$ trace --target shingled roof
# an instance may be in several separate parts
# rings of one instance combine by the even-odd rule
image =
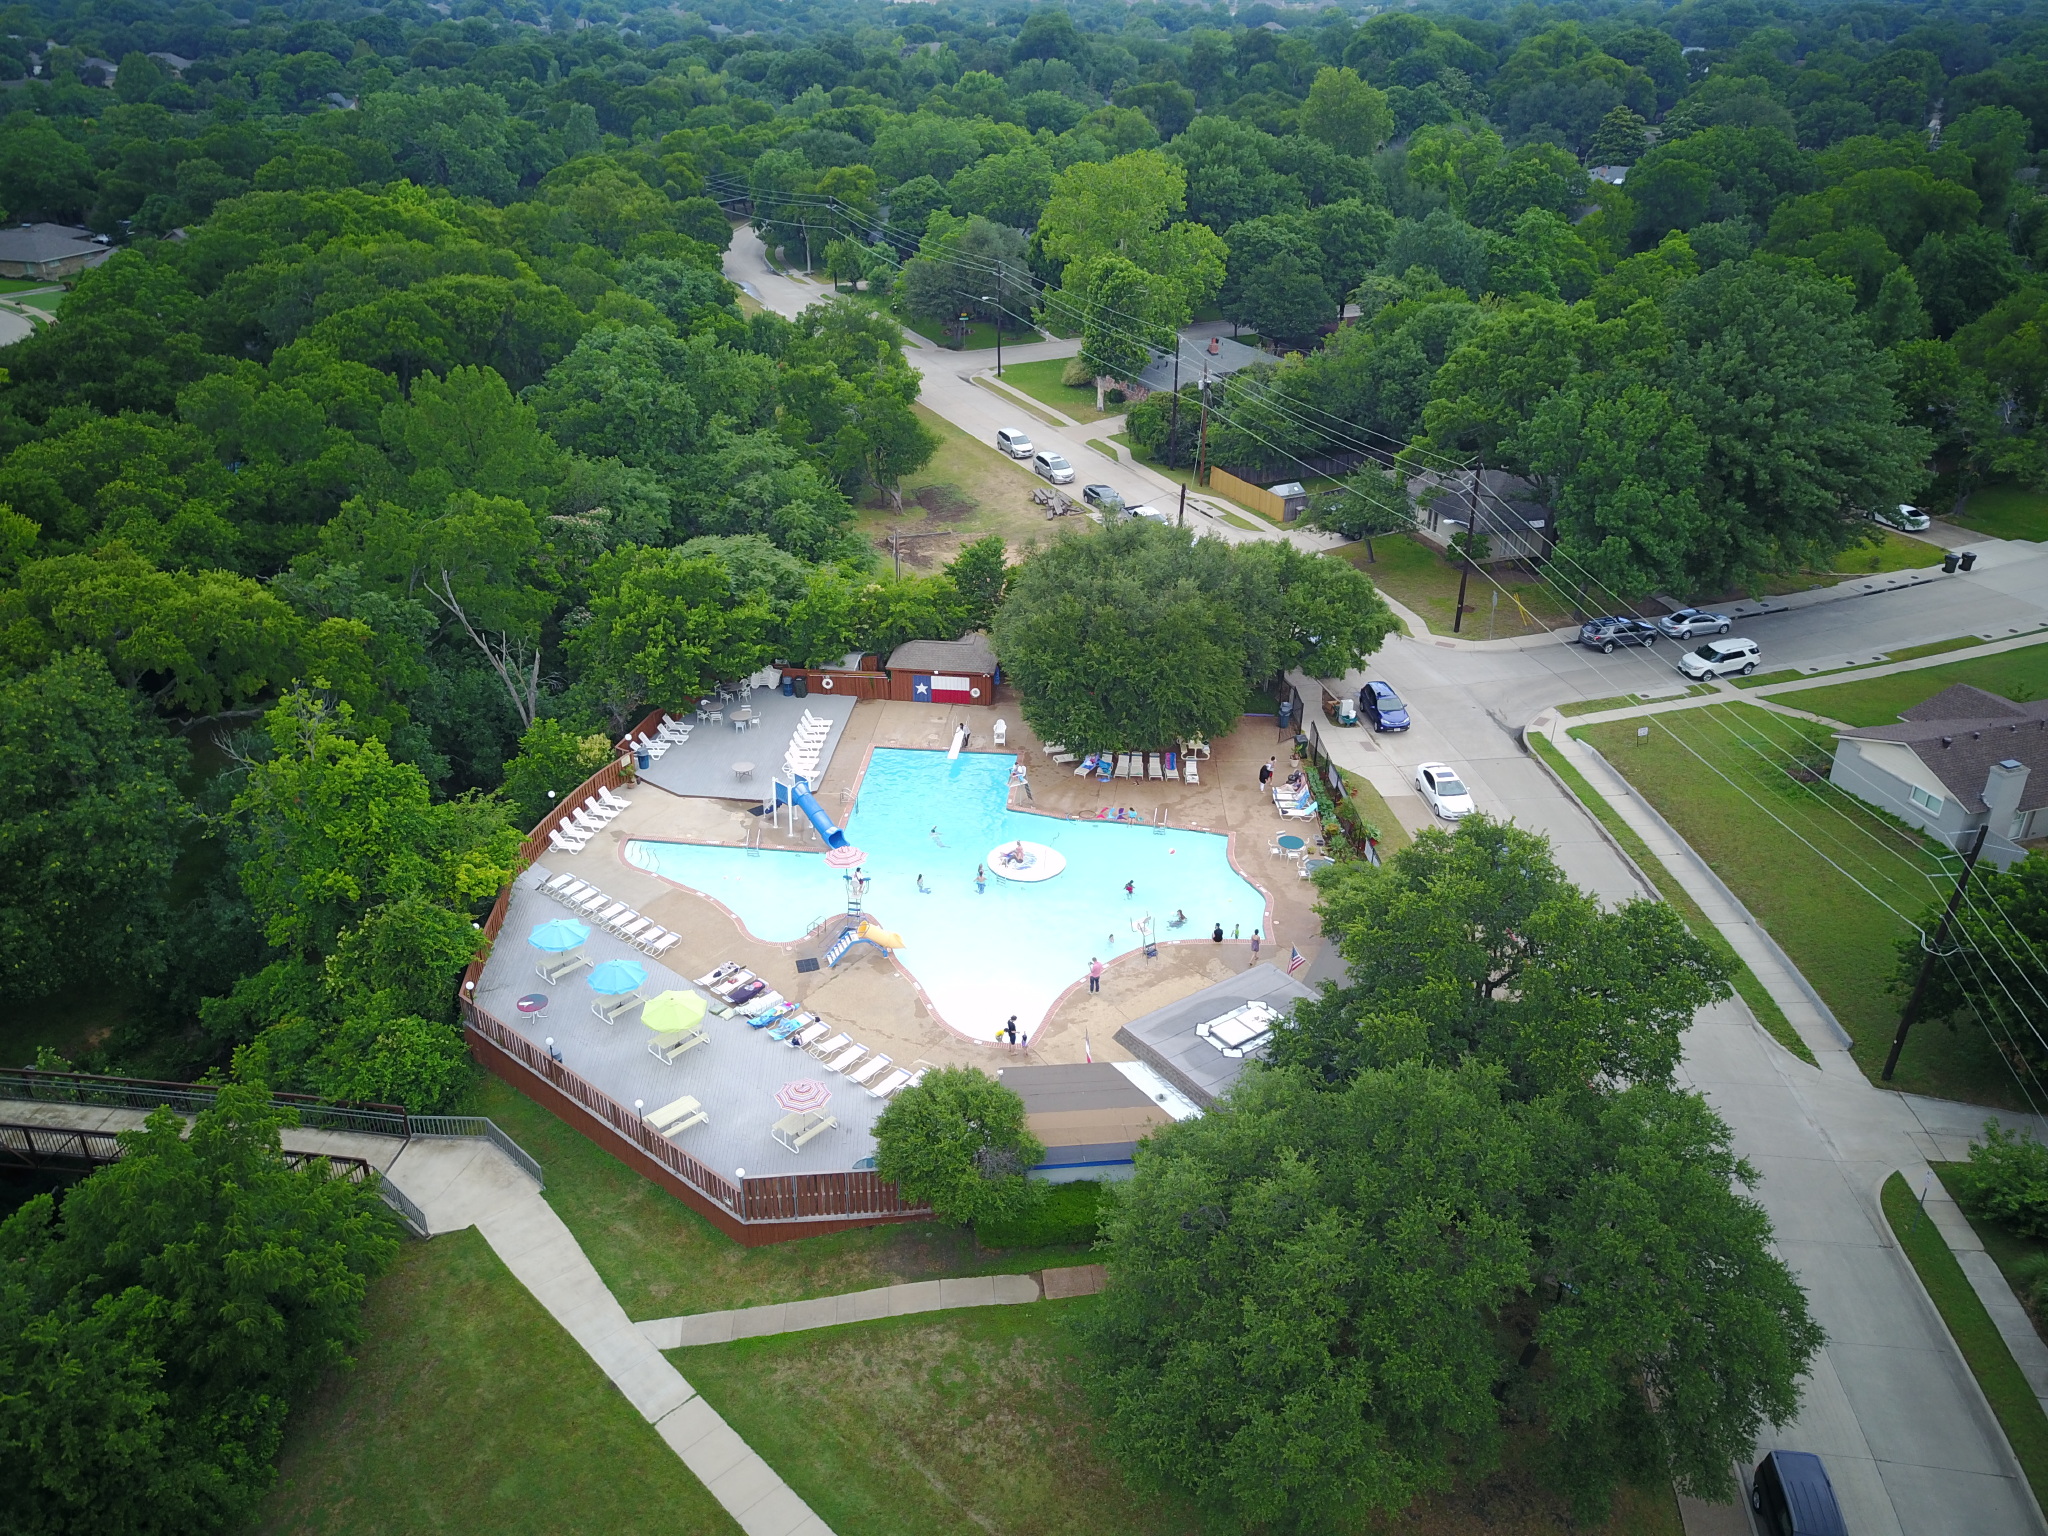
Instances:
[[[1974,814],[1988,810],[1982,794],[1992,766],[2013,759],[2030,769],[2019,812],[2048,804],[2048,701],[2020,705],[1967,685],[1955,685],[1914,708],[1899,724],[1839,731],[1837,738],[1895,742],[1909,747],[1959,803]],[[1937,706],[1943,711],[1959,707],[1969,710],[1968,715],[1928,715]]]

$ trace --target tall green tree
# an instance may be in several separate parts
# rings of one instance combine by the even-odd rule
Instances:
[[[896,1184],[904,1199],[929,1205],[940,1218],[968,1224],[1018,1214],[1030,1201],[1025,1172],[1044,1156],[1044,1148],[1027,1128],[1023,1101],[1013,1091],[976,1068],[940,1068],[893,1098],[875,1123],[876,1172]]]

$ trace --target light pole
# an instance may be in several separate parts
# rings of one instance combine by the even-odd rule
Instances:
[[[995,374],[1000,379],[1003,370],[1002,363],[1001,319],[1005,311],[993,296],[981,296],[979,301],[990,305],[996,311],[995,330],[997,357]]]

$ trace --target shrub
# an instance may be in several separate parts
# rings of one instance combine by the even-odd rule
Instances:
[[[1077,388],[1092,386],[1094,376],[1078,355],[1069,359],[1061,374],[1061,382],[1064,387]]]
[[[1121,404],[1128,398],[1125,391],[1119,388],[1110,388],[1105,393],[1105,400],[1112,404]]]
[[[978,1243],[987,1248],[1030,1248],[1094,1243],[1099,1231],[1105,1187],[1098,1181],[1074,1181],[1055,1184],[1032,1183],[1029,1188],[1034,1198],[1026,1210],[1014,1216],[978,1222],[976,1232]]]
[[[2005,1131],[1994,1121],[1986,1121],[1983,1141],[1970,1146],[1968,1163],[1957,1170],[1956,1187],[1959,1201],[1973,1213],[1997,1222],[2022,1237],[2048,1238],[2048,1147],[2021,1133]]]
[[[2022,1300],[2039,1316],[2048,1314],[2048,1253],[2037,1253],[2026,1257],[2015,1264],[2012,1277]]]

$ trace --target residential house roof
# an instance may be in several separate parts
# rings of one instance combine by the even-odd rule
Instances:
[[[52,223],[34,223],[0,229],[0,261],[38,263],[53,261],[80,254],[91,255],[107,250],[86,228]]]
[[[1913,723],[1981,719],[2023,719],[2027,712],[2025,708],[1989,691],[1965,684],[1955,684],[1901,713],[1900,720]]]
[[[955,641],[921,640],[908,642],[900,646],[891,654],[886,665],[889,671],[961,674],[993,674],[998,666],[988,635],[975,631]]]
[[[1893,742],[1907,746],[1966,810],[1977,814],[1989,810],[1982,796],[1991,768],[2012,759],[2030,769],[2018,810],[2025,811],[2048,804],[2048,700],[2022,705],[1965,685],[1955,685],[1916,707],[1899,724],[1837,731],[1839,739]],[[1927,718],[1925,712],[1939,705],[1945,710],[1958,704],[1968,708],[1969,714]]]
[[[1272,363],[1276,359],[1261,350],[1227,338],[1214,338],[1216,353],[1208,351],[1209,343],[1199,339],[1179,338],[1179,381],[1183,387],[1200,383],[1205,367],[1211,380],[1226,377],[1256,363]],[[1135,382],[1149,391],[1172,390],[1175,379],[1174,353],[1161,349]]]

